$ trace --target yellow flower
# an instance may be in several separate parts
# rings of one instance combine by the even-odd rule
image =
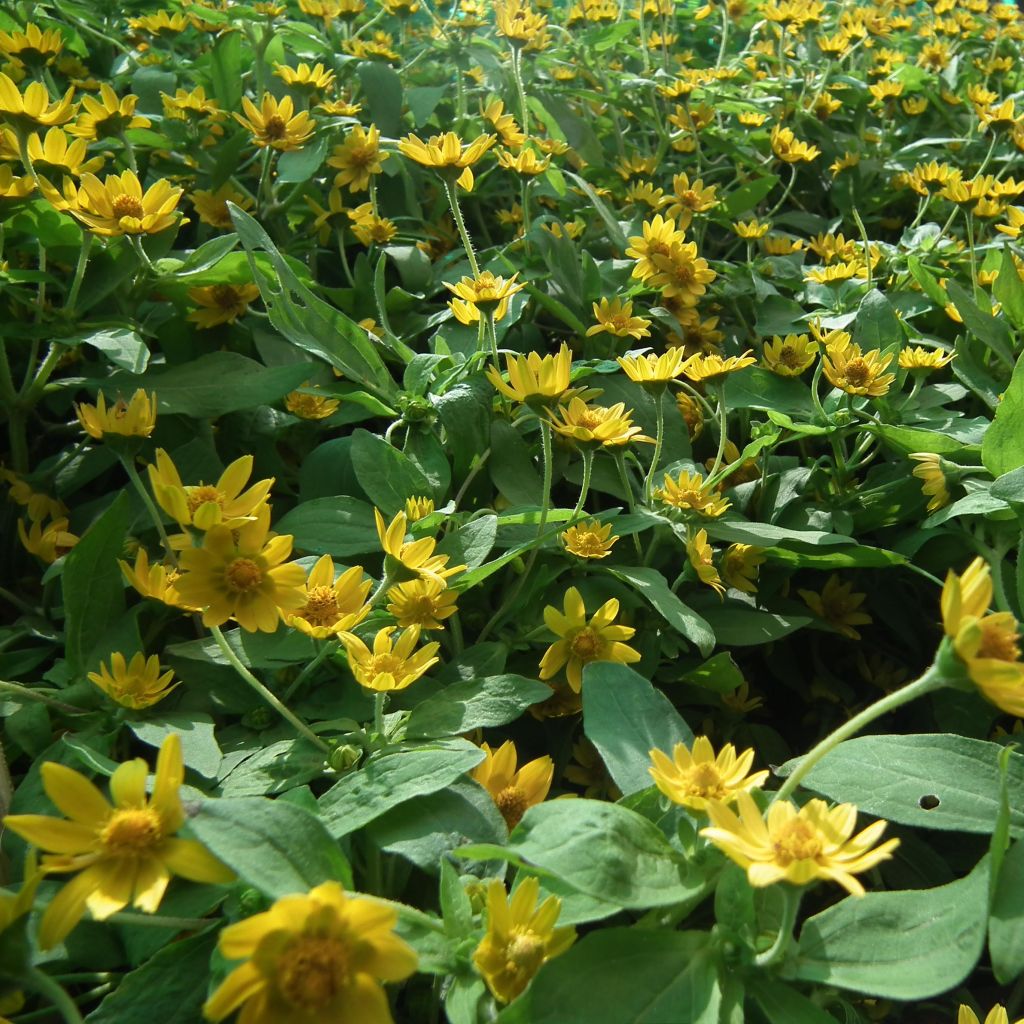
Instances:
[[[593,303],[594,317],[597,323],[587,329],[587,338],[606,332],[618,338],[634,338],[638,341],[642,338],[649,338],[651,333],[648,329],[652,322],[643,316],[633,316],[633,303],[628,299],[609,299],[602,298],[600,302]]]
[[[513,149],[523,145],[527,139],[517,123],[513,115],[504,111],[504,104],[502,100],[496,98],[481,110],[481,116],[492,124],[495,130],[501,137],[503,144]]]
[[[83,173],[94,172],[102,168],[104,161],[103,157],[99,156],[88,159],[87,144],[84,140],[71,138],[59,127],[50,127],[42,139],[38,133],[31,133],[27,139],[27,151],[29,159],[38,174],[58,175],[79,178]]]
[[[253,200],[233,187],[230,182],[226,182],[214,191],[198,190],[191,193],[191,201],[202,223],[223,230],[231,230],[233,225],[227,205],[228,201],[245,211],[253,209]]]
[[[40,126],[47,127],[64,124],[74,116],[73,96],[75,91],[73,87],[68,89],[60,100],[51,103],[46,86],[38,82],[33,82],[26,87],[24,94],[20,93],[15,82],[7,75],[0,72],[0,121],[5,122],[17,130],[27,130]]]
[[[399,141],[398,148],[403,155],[421,165],[437,170],[447,182],[455,180],[467,191],[472,191],[474,179],[471,167],[495,144],[496,136],[489,134],[482,134],[467,144],[454,132],[447,132],[440,135],[431,137],[425,142],[411,133]]]
[[[364,620],[371,610],[366,601],[373,581],[363,578],[363,567],[357,566],[351,567],[335,579],[335,568],[331,555],[325,554],[313,565],[305,584],[305,604],[286,618],[287,624],[316,639],[323,639],[351,629]]]
[[[505,0],[495,5],[495,13],[497,34],[507,39],[513,48],[519,49],[545,35],[547,17],[534,11],[527,0]]]
[[[761,222],[755,218],[748,222],[738,221],[732,225],[734,231],[741,238],[747,240],[754,240],[762,238],[767,234],[771,227],[771,222]]]
[[[203,883],[226,884],[235,875],[196,841],[175,836],[186,820],[178,793],[184,777],[180,738],[173,733],[162,741],[151,796],[147,797],[147,763],[140,758],[119,765],[109,780],[112,805],[93,783],[72,768],[46,761],[40,770],[44,791],[67,819],[38,814],[8,815],[3,822],[11,831],[48,853],[41,860],[45,873],[81,872],[52,897],[41,918],[39,937],[41,947],[48,950],[63,940],[89,910],[94,920],[104,920],[130,903],[148,914],[157,911],[172,875]]]
[[[509,280],[488,271],[483,271],[476,277],[462,277],[458,283],[442,282],[457,297],[448,304],[459,321],[464,324],[471,325],[479,322],[481,315],[491,315],[496,322],[501,320],[508,312],[510,298],[524,288],[524,284],[515,282],[518,274],[514,274]]]
[[[738,113],[737,118],[740,123],[746,127],[757,128],[763,126],[768,119],[768,114],[746,111]]]
[[[683,366],[683,374],[694,382],[712,381],[755,364],[756,360],[749,349],[740,356],[724,357],[716,353],[702,354],[698,353],[690,357]]]
[[[201,307],[188,315],[186,319],[190,322],[196,323],[201,329],[209,329],[222,323],[233,323],[248,310],[249,304],[258,298],[260,294],[259,287],[254,284],[243,285],[225,284],[190,288],[187,294],[189,299]]]
[[[686,360],[686,353],[680,348],[671,348],[659,357],[652,352],[639,356],[619,356],[618,362],[628,378],[638,384],[653,385],[663,385],[677,378],[683,371],[683,364]]]
[[[297,390],[286,394],[284,401],[286,409],[294,415],[302,419],[314,421],[325,419],[333,415],[338,409],[341,403],[339,399],[314,393],[308,390]],[[316,390],[316,386],[307,382],[303,387]]]
[[[127,581],[141,596],[158,600],[168,605],[190,611],[196,611],[200,609],[187,606],[183,603],[174,586],[179,574],[177,568],[159,563],[150,564],[148,552],[141,546],[136,554],[135,566],[130,566],[127,561],[118,559],[118,563]]]
[[[548,896],[538,907],[539,881],[535,876],[522,879],[509,900],[502,880],[492,879],[488,882],[487,903],[487,931],[473,954],[473,961],[495,999],[502,1003],[509,1003],[517,997],[544,963],[566,951],[576,939],[576,933],[572,927],[555,928],[562,902],[556,896]]]
[[[775,374],[786,377],[798,376],[814,363],[818,350],[817,345],[806,335],[787,334],[784,338],[777,335],[774,336],[772,342],[763,346],[762,353],[762,361],[765,367]]]
[[[684,230],[689,226],[695,213],[703,213],[718,205],[717,192],[718,185],[705,186],[702,179],[697,179],[691,182],[687,174],[681,173],[673,177],[673,185],[674,201],[666,211],[669,217],[675,218],[680,228]]]
[[[746,593],[757,593],[756,581],[758,574],[758,567],[767,560],[760,548],[748,544],[734,543],[725,551],[720,563],[722,579],[729,586]]]
[[[397,234],[397,228],[393,221],[375,214],[371,203],[367,202],[348,212],[348,216],[352,224],[352,231],[363,245],[368,246],[372,244],[385,245]]]
[[[413,496],[406,499],[405,510],[409,522],[416,522],[433,513],[435,509],[434,499],[426,496]]]
[[[365,191],[369,186],[372,176],[382,173],[382,165],[391,155],[381,151],[379,144],[379,131],[375,125],[370,125],[368,132],[359,124],[354,124],[341,145],[334,147],[332,156],[328,158],[327,165],[339,169],[334,181],[334,188],[341,188],[346,185],[351,193]]]
[[[151,35],[168,37],[182,33],[188,28],[189,22],[185,15],[175,12],[159,11],[154,14],[129,19],[129,26],[134,30],[144,32]]]
[[[36,187],[35,181],[30,175],[16,176],[10,165],[0,165],[0,199],[15,201],[26,197],[32,193]]]
[[[545,404],[561,397],[569,388],[572,360],[571,349],[563,342],[556,354],[542,357],[533,351],[527,355],[505,356],[509,382],[505,383],[498,368],[492,365],[487,370],[487,378],[500,393],[511,400],[522,403],[535,402]]]
[[[68,126],[67,131],[74,136],[87,140],[98,140],[119,135],[128,130],[151,127],[149,118],[134,113],[139,97],[130,94],[120,98],[108,83],[100,83],[99,97],[82,96],[82,107],[74,123]]]
[[[738,756],[733,744],[726,744],[716,756],[708,737],[697,736],[692,751],[683,742],[675,743],[671,759],[661,750],[653,749],[648,752],[654,766],[648,769],[658,789],[677,804],[698,811],[705,811],[712,800],[728,803],[734,800],[739,792],[748,792],[752,789],[763,786],[769,774],[767,770],[749,774],[754,757],[754,749],[749,749]]]
[[[658,273],[658,268],[653,261],[655,256],[668,257],[674,245],[685,242],[685,231],[678,228],[675,220],[669,217],[664,217],[659,214],[650,221],[644,221],[642,228],[642,235],[629,238],[629,246],[624,253],[636,261],[631,276],[644,281]]]
[[[640,428],[631,421],[632,410],[626,410],[623,402],[610,407],[591,405],[578,397],[571,397],[568,406],[559,406],[556,412],[548,411],[552,427],[558,434],[565,437],[578,446],[587,447],[603,446],[610,448],[623,446],[633,441],[653,442],[652,438],[643,435]]]
[[[66,554],[81,539],[68,530],[69,522],[68,518],[60,517],[45,525],[40,521],[33,521],[27,531],[23,521],[19,519],[17,526],[19,537],[23,546],[27,551],[49,564]]]
[[[1009,1019],[1007,1011],[1001,1004],[995,1004],[985,1018],[984,1024],[1009,1024]],[[962,1003],[958,1010],[957,1024],[979,1024],[979,1019],[972,1009]],[[1024,1024],[1024,1017],[1015,1022],[1015,1024]]]
[[[693,398],[683,392],[679,392],[676,396],[676,403],[681,417],[686,426],[691,442],[699,438],[703,430],[704,419],[702,409]]]
[[[698,577],[701,582],[711,587],[722,597],[725,592],[725,588],[722,584],[721,578],[713,563],[713,550],[707,540],[707,533],[706,529],[701,529],[687,541],[686,546],[688,558]]]
[[[449,556],[435,554],[436,541],[429,536],[412,541],[405,541],[409,517],[403,512],[398,512],[390,524],[386,524],[379,510],[375,509],[375,522],[382,549],[385,554],[385,572],[401,583],[414,579],[432,580],[445,586],[447,577],[466,569],[465,565],[448,567]]]
[[[927,373],[947,365],[955,358],[955,353],[944,351],[940,349],[928,349],[919,346],[917,347],[908,347],[901,350],[898,357],[898,364],[900,368],[913,372],[920,372]]]
[[[934,512],[950,503],[951,497],[942,467],[942,461],[939,455],[934,453],[913,453],[908,457],[920,464],[913,469],[913,475],[922,481],[922,493],[929,497],[927,512]]]
[[[183,189],[172,187],[166,179],[159,179],[143,193],[138,177],[129,169],[120,174],[108,175],[102,184],[94,174],[88,173],[83,174],[77,200],[69,206],[69,212],[83,223],[95,234],[107,237],[116,237],[127,235],[157,234],[174,225],[177,219],[176,210]]]
[[[108,411],[104,394],[100,392],[95,406],[87,403],[75,404],[76,415],[83,430],[94,439],[101,440],[108,435],[131,437],[149,437],[155,427],[156,417],[156,393],[147,394],[143,389],[138,389],[127,403],[121,397]]]
[[[540,680],[552,679],[564,666],[570,687],[576,694],[581,692],[583,666],[594,662],[633,663],[640,660],[641,654],[622,642],[630,639],[635,634],[635,628],[613,624],[619,612],[619,601],[613,598],[604,603],[588,621],[582,596],[574,586],[565,592],[563,613],[553,606],[544,607],[545,625],[560,638],[546,650],[540,663]]]
[[[335,82],[335,75],[333,71],[326,70],[323,64],[317,63],[312,69],[306,62],[300,62],[297,68],[292,68],[286,65],[280,64],[275,65],[274,75],[279,78],[290,87],[306,92],[328,91],[333,89]]]
[[[694,511],[705,517],[714,518],[721,516],[730,506],[728,499],[723,499],[715,492],[706,488],[704,479],[699,474],[682,471],[674,480],[669,473],[664,475],[664,486],[654,491],[654,498],[675,508],[687,511]]]
[[[651,260],[656,272],[646,280],[647,286],[661,290],[664,299],[672,300],[685,307],[695,306],[717,276],[716,272],[709,267],[708,261],[697,255],[697,244],[692,242],[672,244],[667,254],[653,253]]]
[[[44,493],[34,491],[29,483],[10,470],[0,467],[0,480],[6,482],[10,488],[8,498],[26,509],[30,521],[37,522],[49,518],[58,519],[67,515],[68,510],[64,503]]]
[[[387,692],[405,689],[418,679],[439,660],[436,656],[440,644],[432,642],[413,653],[422,631],[416,625],[402,631],[396,641],[391,640],[396,627],[389,626],[378,630],[374,638],[372,652],[361,639],[347,632],[340,635],[348,656],[350,669],[358,683],[376,692]]]
[[[260,109],[247,97],[242,96],[242,105],[246,115],[234,114],[235,119],[251,133],[253,143],[260,148],[270,147],[282,152],[297,151],[311,138],[315,129],[315,123],[307,111],[302,111],[295,115],[292,97],[286,96],[278,102],[268,91],[262,98]]]
[[[204,1004],[203,1013],[209,1021],[219,1022],[243,1006],[239,1019],[249,1024],[280,1024],[287,1021],[304,1024],[331,1024],[345,1020],[365,1024],[392,1024],[392,1015],[381,982],[402,981],[416,970],[418,959],[415,951],[394,933],[398,918],[395,908],[371,897],[349,897],[337,881],[327,881],[304,894],[289,895],[277,900],[270,909],[224,928],[219,935],[219,951],[226,960],[244,960],[227,977]]]
[[[207,98],[204,87],[199,86],[191,91],[179,88],[173,97],[161,92],[164,115],[173,120],[199,120],[207,117],[212,121],[223,120],[224,113],[215,100]]]
[[[821,150],[814,146],[796,139],[791,129],[776,125],[771,134],[771,148],[776,157],[787,163],[811,162],[821,154]]]
[[[561,534],[561,539],[568,552],[582,559],[602,559],[609,555],[614,544],[620,539],[612,534],[612,523],[603,524],[591,520],[569,528]]]
[[[219,626],[233,617],[245,631],[274,632],[283,613],[294,612],[305,604],[305,571],[296,563],[281,564],[291,555],[293,539],[291,535],[277,535],[269,539],[270,508],[263,505],[254,521],[244,523],[233,530],[224,525],[212,525],[205,534],[202,547],[184,549],[180,558],[182,573],[174,584],[182,599],[190,604],[203,609],[203,623],[207,626]]]
[[[942,590],[941,607],[945,635],[952,638],[954,650],[965,666],[970,678],[986,698],[1002,710],[1018,717],[1024,717],[1024,666],[1020,661],[1020,639],[1014,617],[1008,612],[987,613],[992,599],[993,588],[989,567],[981,557],[974,559],[961,576],[949,571]]]
[[[830,346],[823,358],[823,373],[833,386],[849,394],[879,397],[888,393],[891,384],[896,378],[895,374],[884,372],[893,359],[892,353],[883,356],[880,350],[862,351],[859,345],[853,344],[841,351]]]
[[[116,652],[111,655],[109,671],[106,663],[101,663],[99,672],[88,672],[88,678],[113,700],[124,707],[137,710],[149,707],[166,697],[179,683],[172,683],[174,673],[170,669],[161,676],[158,656],[152,654],[148,659],[141,653],[136,653],[128,664],[123,654]]]
[[[873,621],[870,615],[858,610],[866,598],[866,594],[853,592],[851,582],[841,583],[837,574],[832,574],[820,594],[806,589],[799,589],[798,593],[814,614],[850,639],[859,640],[862,636],[854,627],[858,625],[869,624]]]
[[[17,65],[37,70],[52,64],[64,49],[64,38],[58,29],[42,29],[34,23],[28,23],[23,31],[0,31],[0,54]]]
[[[855,896],[864,895],[864,888],[854,875],[869,870],[890,857],[900,840],[893,838],[875,847],[888,823],[879,820],[853,837],[858,810],[854,804],[842,804],[830,809],[822,799],[812,799],[799,810],[789,801],[774,801],[763,817],[750,793],[739,793],[736,800],[738,814],[721,802],[713,802],[707,807],[712,826],[702,829],[701,834],[747,871],[748,882],[757,889],[782,881],[801,886],[817,879],[830,879]]]
[[[437,630],[445,628],[442,621],[457,613],[457,594],[434,580],[410,580],[388,590],[388,612],[395,617],[400,627],[417,626],[424,630]]]
[[[254,520],[264,511],[274,478],[260,480],[243,492],[253,469],[253,455],[245,455],[232,462],[213,485],[202,483],[187,486],[183,485],[177,469],[165,450],[157,448],[155,464],[148,465],[148,473],[153,494],[160,507],[183,528],[191,526],[204,531],[214,526],[223,526],[234,529]]]
[[[544,755],[517,768],[518,755],[514,742],[509,739],[495,751],[486,743],[480,744],[486,758],[470,773],[472,778],[487,790],[504,818],[509,829],[513,830],[528,809],[544,801],[549,792],[553,777],[553,762],[550,756]]]

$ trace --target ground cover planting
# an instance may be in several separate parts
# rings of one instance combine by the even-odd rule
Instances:
[[[685,0],[313,0],[13,1],[0,7],[0,607],[0,1021],[28,1022],[311,1024],[1008,1024],[1024,1017],[1024,682],[1017,625],[1024,614],[1024,130],[1018,7],[977,0]]]

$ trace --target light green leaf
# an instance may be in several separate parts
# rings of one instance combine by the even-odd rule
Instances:
[[[613,575],[634,587],[670,625],[698,647],[702,655],[707,656],[715,645],[715,634],[707,621],[681,601],[669,587],[666,578],[655,569],[638,566],[617,566],[608,570]]]
[[[277,532],[293,534],[296,548],[315,554],[331,554],[339,559],[380,551],[380,542],[376,530],[372,506],[345,495],[334,497],[316,498],[303,503],[284,515],[276,524]]]
[[[363,429],[358,429],[352,434],[351,459],[359,484],[373,503],[388,517],[404,509],[406,499],[413,496],[430,495],[432,491],[429,481],[405,454],[388,443],[382,438]]]
[[[989,950],[995,975],[1000,984],[1009,985],[1024,971],[1024,839],[1013,844],[1004,856],[996,885],[989,923]]]
[[[159,749],[165,738],[172,733],[178,735],[181,742],[184,765],[210,780],[217,778],[223,756],[215,737],[213,720],[207,715],[200,712],[182,711],[161,713],[158,709],[148,714],[145,721],[128,721],[129,728],[140,741],[152,747]]]
[[[991,474],[997,477],[1024,466],[1024,353],[1015,364],[1011,380],[996,408],[993,422],[986,432],[982,444],[982,461]]]
[[[411,738],[428,738],[459,735],[476,728],[488,728],[506,724],[516,719],[528,707],[551,696],[550,686],[535,680],[511,674],[477,678],[455,682],[413,708],[407,723],[407,735]]]

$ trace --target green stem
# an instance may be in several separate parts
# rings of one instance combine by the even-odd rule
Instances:
[[[145,914],[123,911],[111,915],[107,920],[112,923],[146,927],[167,928],[177,931],[195,931],[209,926],[214,923],[214,919],[200,918],[188,918],[151,914]]]
[[[0,680],[0,693],[8,693],[15,697],[19,697],[47,705],[65,714],[78,715],[88,713],[82,709],[57,700],[38,690],[15,682]]]
[[[525,136],[529,137],[529,113],[525,90],[522,78],[521,57],[521,48],[513,44],[512,49],[512,68],[520,106],[521,130]]]
[[[571,518],[573,521],[581,513],[590,487],[592,469],[594,453],[592,448],[587,447],[582,449],[583,469],[583,475],[579,497]]]
[[[643,498],[646,503],[650,503],[654,479],[660,459],[663,446],[665,425],[663,403],[663,389],[659,389],[654,394],[656,421],[656,432],[655,445],[651,463],[644,482],[643,491]]]
[[[138,175],[138,166],[133,146],[127,138],[123,130],[117,133],[117,137],[122,144],[129,167],[134,174]]]
[[[82,245],[80,250],[72,284],[65,301],[65,314],[69,315],[73,312],[88,263],[90,252],[94,239],[91,233],[85,232]]]
[[[283,700],[287,703],[305,680],[309,678],[328,656],[339,649],[339,643],[335,640],[326,640],[321,645],[316,655],[300,672],[290,685],[284,695]]]
[[[176,560],[173,549],[163,523],[161,515],[139,475],[130,458],[123,454],[119,453],[118,457],[136,491],[139,495],[148,513],[156,528],[162,544],[168,557]]]
[[[23,979],[26,986],[32,989],[50,1001],[58,1011],[66,1024],[82,1024],[83,1020],[77,1006],[65,990],[46,974],[34,967],[29,966],[24,970]]]
[[[709,477],[714,477],[722,463],[727,435],[727,413],[724,392],[724,384],[719,386],[718,399],[718,423],[719,435],[717,452]]]
[[[381,691],[377,691],[374,695],[374,730],[377,736],[381,738],[385,738],[384,724],[384,715],[388,700],[388,693]]]
[[[392,575],[385,569],[382,573],[381,581],[371,595],[368,602],[371,608],[376,606],[379,601],[386,597],[388,589],[393,585],[395,581]]]
[[[210,631],[221,651],[239,676],[253,688],[265,701],[295,728],[297,732],[323,752],[330,754],[331,747],[318,736],[274,694],[259,680],[251,672],[241,661],[229,644],[218,626],[210,626]]]
[[[723,3],[722,10],[722,38],[715,66],[717,70],[722,66],[726,53],[729,36],[730,22],[731,20],[728,11],[728,5]]]
[[[472,271],[475,278],[479,278],[480,273],[475,252],[464,221],[457,195],[457,186],[455,182],[449,182],[445,180],[444,185],[451,210]]]
[[[788,798],[817,763],[841,742],[855,735],[873,721],[920,697],[946,686],[946,681],[934,663],[923,675],[913,682],[875,702],[850,719],[822,740],[807,754],[800,761],[775,795],[774,799],[781,800]]]
[[[756,955],[754,962],[756,967],[763,968],[773,965],[783,956],[792,938],[792,934],[799,906],[803,892],[802,888],[789,885],[780,886],[784,899],[781,918],[775,940],[769,949]]]

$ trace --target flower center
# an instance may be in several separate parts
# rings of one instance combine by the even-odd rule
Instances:
[[[213,291],[213,298],[217,306],[224,310],[233,310],[242,304],[234,287],[230,285],[216,285]]]
[[[818,856],[822,851],[822,841],[817,831],[801,819],[797,818],[790,821],[781,829],[773,844],[776,861],[784,868],[794,861],[812,859]]]
[[[981,642],[976,655],[977,658],[987,658],[1014,663],[1020,656],[1019,637],[1015,630],[999,623],[990,621],[996,616],[988,616],[979,623],[981,631]]]
[[[126,194],[120,194],[113,199],[112,204],[112,209],[114,217],[118,220],[127,217],[138,219],[144,218],[144,209],[141,200],[133,196]]]
[[[526,795],[521,788],[515,785],[510,785],[499,792],[495,797],[495,802],[509,829],[512,830],[520,821],[528,807]]]
[[[593,660],[599,656],[603,648],[604,644],[598,633],[589,627],[584,627],[570,640],[570,648],[574,657],[581,661],[588,661]]]
[[[851,360],[847,365],[845,369],[845,376],[847,381],[852,385],[856,387],[864,387],[870,382],[872,375],[870,368],[862,358],[858,357]]]
[[[263,581],[264,575],[262,568],[254,561],[248,558],[236,558],[224,569],[224,580],[230,590],[236,593],[249,593],[259,588]]]
[[[339,611],[333,588],[325,586],[316,586],[308,591],[307,602],[298,615],[314,626],[329,626],[334,624],[339,617]]]
[[[578,534],[574,546],[579,553],[589,556],[593,556],[600,555],[605,553],[605,547],[604,543],[599,536],[594,533]]]
[[[726,794],[721,777],[716,766],[710,763],[696,765],[686,774],[684,783],[690,795],[713,799],[722,799]]]
[[[507,962],[505,967],[510,973],[514,973],[528,978],[533,976],[543,963],[545,944],[541,938],[532,931],[513,931],[506,949]]]
[[[402,673],[404,662],[401,658],[393,654],[380,654],[371,656],[367,666],[368,672],[371,677],[390,675],[397,681]]]
[[[116,855],[129,856],[144,854],[163,839],[163,826],[158,812],[150,808],[116,809],[101,831],[99,840],[109,852]]]
[[[212,485],[199,484],[195,486],[186,488],[186,498],[188,510],[192,515],[202,505],[208,503],[214,503],[222,507],[223,495]]]
[[[267,119],[264,125],[264,134],[268,139],[277,140],[284,138],[287,132],[286,126],[284,121],[279,115],[274,115]]]
[[[779,355],[779,361],[788,368],[795,368],[801,363],[801,358],[796,349],[787,346],[782,348]]]
[[[276,981],[279,992],[288,1003],[308,1011],[323,1009],[329,1005],[348,981],[349,969],[348,949],[336,938],[321,936],[302,936],[286,948],[277,961]]]

